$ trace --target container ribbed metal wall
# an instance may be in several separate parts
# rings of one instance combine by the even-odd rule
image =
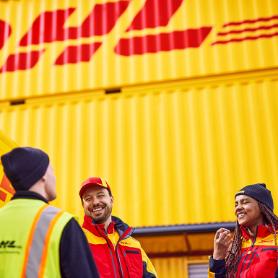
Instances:
[[[183,257],[184,258],[166,258],[152,259],[152,263],[153,263],[156,269],[157,273],[160,278],[188,278],[188,275],[186,267],[187,267],[187,259]]]
[[[152,261],[157,271],[158,276],[161,278],[185,278],[196,277],[200,278],[207,277],[208,261],[207,257],[203,256],[197,257],[183,257],[161,258],[153,258]],[[202,272],[192,271],[193,268],[198,268],[198,265],[203,270]],[[205,271],[206,268],[206,275],[204,275]]]
[[[226,81],[216,80],[199,80],[195,82],[185,82],[169,83],[163,86],[138,87],[116,94],[90,93],[57,98],[31,100],[22,105],[14,106],[2,105],[0,129],[20,145],[32,145],[41,147],[49,153],[58,177],[58,205],[79,215],[83,215],[78,193],[80,182],[91,175],[105,176],[110,183],[115,197],[115,212],[134,226],[160,225],[222,221],[233,221],[234,192],[244,185],[257,182],[266,182],[273,191],[274,200],[278,198],[278,118],[277,76],[275,71],[266,71],[259,74],[253,74],[233,76]]]
[[[0,150],[1,154],[16,144],[7,138],[13,139],[17,144],[41,147],[49,153],[57,178],[58,198],[54,204],[81,217],[83,212],[78,195],[80,183],[90,175],[105,176],[112,188],[115,200],[113,212],[133,226],[161,225],[223,221],[233,221],[234,193],[244,185],[257,182],[266,182],[273,193],[274,200],[278,199],[278,96],[277,91],[278,40],[277,36],[278,14],[278,1],[268,0],[223,1],[219,0],[110,0],[82,1],[72,0],[50,1],[21,0],[17,1],[0,1],[0,129],[6,136],[0,135]],[[156,258],[152,260],[160,277],[187,278],[189,258]],[[0,168],[0,206],[11,197],[12,191]]]
[[[16,146],[16,143],[14,142],[2,132],[0,130],[0,155],[10,150],[11,148]]]
[[[19,1],[0,1],[0,100],[68,93],[117,87],[185,78],[277,67],[278,61],[277,34],[278,12],[278,0],[235,0],[231,1],[213,0],[137,0],[130,1],[110,0],[83,1],[71,0],[49,1],[45,0],[23,0]]]
[[[11,186],[8,180],[4,176],[3,169],[1,166],[1,159],[0,161],[0,207],[1,207],[10,199],[14,192],[14,190]],[[0,155],[1,155],[7,152],[11,149],[16,146],[15,142],[14,142],[8,137],[0,131]],[[1,112],[0,114],[1,116]]]

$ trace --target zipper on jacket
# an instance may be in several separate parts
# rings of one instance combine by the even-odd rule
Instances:
[[[249,269],[250,264],[251,264],[255,254],[253,249],[254,249],[254,244],[255,246],[257,236],[258,228],[257,226],[255,236],[254,235],[254,239],[255,240],[251,239],[252,243],[250,247],[248,248],[251,248],[247,251],[245,256],[242,262],[241,269],[239,273],[247,269],[248,267]],[[250,257],[250,261],[247,266],[247,264],[245,264],[245,262],[248,257]],[[255,248],[256,250],[256,245]]]
[[[103,234],[99,229],[97,225],[96,227],[97,229],[100,234],[104,235],[104,237],[107,243],[109,250],[109,252],[111,257],[114,273],[114,277],[117,278],[118,278],[118,273],[114,258],[113,254],[113,250],[115,253],[117,258],[117,253],[115,252],[114,247],[107,235],[107,234],[106,230]],[[113,247],[113,248],[111,247],[112,245]]]
[[[116,277],[118,277],[117,273],[118,274],[117,268],[115,262],[113,254],[114,248],[114,246],[112,249],[111,245],[114,245],[110,242],[109,238],[105,237],[109,250],[109,252],[111,257],[114,273],[114,277],[118,278]]]
[[[117,271],[114,259],[113,252],[111,249],[111,248],[108,243],[108,249],[109,247],[110,254],[112,261],[113,268],[115,277],[117,278]]]
[[[121,276],[123,278],[124,278],[122,266],[120,258],[118,252],[118,245],[119,241],[118,241],[115,247],[115,251],[117,260],[120,268]]]
[[[121,240],[123,240],[129,237],[129,235],[130,237],[133,231],[133,229],[131,229],[130,232],[129,232],[123,237],[121,237],[120,235],[119,239],[116,244],[115,249],[116,257],[118,261],[119,267],[120,267],[121,277],[123,277],[124,278],[122,266],[119,254],[118,253],[118,246]],[[123,234],[121,235],[123,236]]]

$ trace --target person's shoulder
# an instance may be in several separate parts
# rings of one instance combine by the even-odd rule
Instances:
[[[66,211],[63,211],[62,209],[61,213],[64,217],[68,217],[69,219],[73,219],[74,221],[78,223],[77,219],[74,218],[76,217],[72,214]]]
[[[112,215],[111,217],[112,221],[113,222],[117,225],[126,226],[124,227],[129,227],[129,225],[123,221],[120,217]]]
[[[55,206],[48,204],[45,209],[50,213],[54,215],[55,215],[55,214],[60,216],[61,217],[66,217],[70,219],[75,217],[70,213]]]
[[[112,216],[112,221],[114,224],[117,231],[122,231],[120,232],[125,233],[127,231],[131,231],[131,233],[133,232],[133,228],[131,227],[120,218],[115,216]]]
[[[141,243],[139,242],[140,241],[131,236],[128,237],[120,241],[121,245],[124,245],[137,248],[141,248]]]

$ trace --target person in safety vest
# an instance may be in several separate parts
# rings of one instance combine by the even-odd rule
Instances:
[[[131,228],[120,219],[111,215],[113,203],[113,198],[110,187],[106,181],[98,177],[91,177],[82,183],[79,193],[85,214],[82,228],[86,235],[101,278],[109,277],[122,278],[129,277],[133,278],[142,277],[157,277],[155,269],[138,241],[132,237],[133,229]]]
[[[52,167],[49,163],[49,158],[47,154],[41,150],[29,147],[19,147],[12,150],[1,157],[1,161],[4,169],[5,174],[13,186],[16,192],[10,201],[0,209],[0,278],[21,277],[46,277],[50,278],[67,277],[83,278],[86,277],[99,277],[97,269],[91,255],[87,240],[81,228],[72,215],[48,204],[48,202],[56,199],[56,182]]]
[[[266,187],[262,182],[257,184],[249,185],[242,188],[235,196],[235,214],[237,218],[236,226],[233,237],[230,231],[224,228],[220,228],[216,233],[214,240],[214,251],[209,263],[209,277],[221,277],[264,278],[271,278],[278,277],[278,247],[277,243],[278,225],[278,218],[273,211],[274,206],[271,192]]]

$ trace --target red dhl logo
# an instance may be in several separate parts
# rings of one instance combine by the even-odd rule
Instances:
[[[3,175],[0,185],[0,202],[6,202],[15,192],[15,191],[11,185],[8,179],[7,179],[5,175]]]
[[[90,13],[84,20],[80,26],[69,27],[65,28],[64,26],[67,20],[76,10],[76,8],[70,7],[66,9],[61,9],[43,12],[34,20],[29,29],[19,40],[18,45],[19,48],[34,45],[43,45],[60,41],[76,40],[82,38],[88,38],[107,35],[114,27],[121,16],[126,10],[131,1],[127,1],[110,2],[94,5]],[[177,30],[157,34],[137,36],[132,36],[129,38],[120,38],[114,48],[115,55],[127,56],[140,55],[151,53],[157,53],[161,51],[184,50],[188,48],[197,48],[201,46],[212,30],[213,26],[203,26],[193,29]],[[183,0],[146,0],[141,10],[135,15],[125,33],[131,33],[135,30],[140,31],[167,26],[170,20],[182,4]],[[248,36],[243,35],[246,33],[268,30],[278,27],[278,24],[264,25],[260,26],[245,28],[245,24],[261,23],[270,22],[278,19],[278,15],[274,15],[269,17],[245,20],[237,22],[230,22],[223,24],[223,30],[218,33],[215,41],[211,43],[211,46],[273,37],[278,35],[277,32]],[[80,45],[69,45],[57,56],[53,62],[55,66],[85,62],[89,62],[93,56],[102,45],[102,40],[97,42],[78,44]],[[9,55],[0,70],[0,73],[31,69],[38,63],[41,57],[48,49],[43,47],[39,50],[34,50],[26,52],[19,51]],[[11,25],[7,22],[0,20],[0,49],[2,48],[13,32]],[[232,26],[242,26],[242,29],[230,30],[225,29]],[[242,33],[242,36],[226,39],[228,35],[237,35]]]

